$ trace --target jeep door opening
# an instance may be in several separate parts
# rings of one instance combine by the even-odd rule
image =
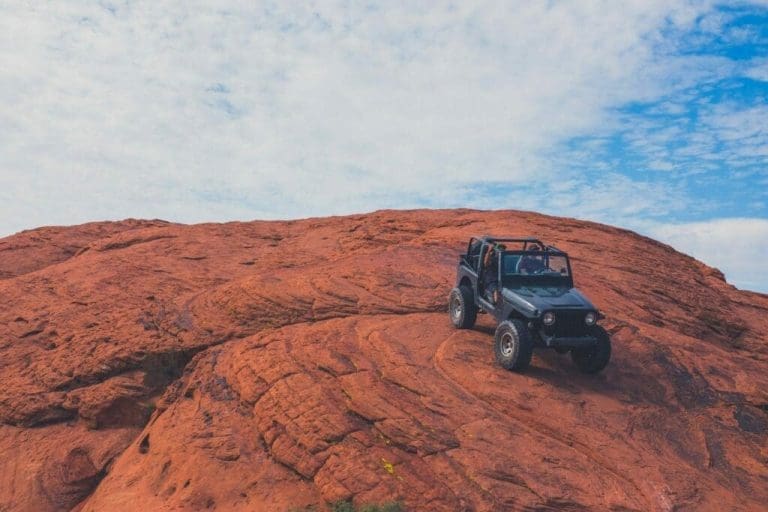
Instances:
[[[508,370],[522,370],[529,366],[534,348],[553,348],[559,353],[570,353],[575,365],[584,373],[598,373],[608,364],[611,353],[611,342],[608,334],[597,322],[604,317],[581,292],[575,288],[569,258],[566,253],[535,238],[500,238],[485,236],[470,238],[466,253],[460,256],[457,271],[456,286],[450,293],[448,307],[450,319],[457,329],[473,328],[478,313],[488,313],[495,319],[497,326],[494,338],[494,350],[497,362]]]

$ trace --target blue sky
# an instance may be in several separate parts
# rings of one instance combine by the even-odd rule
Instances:
[[[383,208],[440,207],[518,208],[589,219],[627,227],[662,240],[720,269],[739,287],[768,292],[768,274],[753,268],[768,252],[768,2],[573,1],[569,2],[365,2],[111,1],[27,2],[8,0],[0,8],[0,236],[35,226],[132,217],[155,217],[184,222],[344,214]]]

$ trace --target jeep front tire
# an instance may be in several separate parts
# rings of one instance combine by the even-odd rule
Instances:
[[[530,332],[527,326],[520,320],[512,319],[500,323],[496,329],[494,343],[494,349],[496,360],[504,369],[515,371],[521,371],[525,369],[529,366],[533,352],[533,340]]]
[[[605,368],[610,360],[611,352],[611,342],[608,334],[603,327],[597,325],[592,328],[592,335],[597,339],[596,343],[592,347],[579,349],[572,349],[571,354],[572,360],[581,372],[589,374],[594,374],[599,372]]]
[[[473,327],[475,323],[478,311],[474,300],[473,291],[467,286],[463,285],[452,289],[449,298],[448,310],[451,321],[456,328],[461,329],[468,329]]]

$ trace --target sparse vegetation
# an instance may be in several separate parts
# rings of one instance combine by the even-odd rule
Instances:
[[[340,501],[327,504],[325,510],[328,512],[407,512],[401,503],[396,501],[380,504],[371,504],[359,506],[355,506],[349,501]],[[302,509],[294,508],[288,512],[323,512],[315,506],[311,506]]]
[[[405,512],[405,510],[399,502],[391,502],[383,504],[373,504],[363,505],[359,507],[355,507],[350,501],[342,501],[329,505],[329,511],[332,512]]]

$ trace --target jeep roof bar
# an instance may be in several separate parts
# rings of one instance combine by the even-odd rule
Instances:
[[[485,235],[487,236],[475,237],[481,240],[488,242],[525,242],[532,243],[534,242],[544,246],[544,244],[541,240],[534,238],[499,238]]]
[[[489,243],[507,242],[530,243],[536,243],[543,247],[545,251],[554,252],[562,254],[566,253],[555,246],[545,244],[540,240],[536,238],[499,238],[487,235],[482,236],[477,236],[472,238]]]

